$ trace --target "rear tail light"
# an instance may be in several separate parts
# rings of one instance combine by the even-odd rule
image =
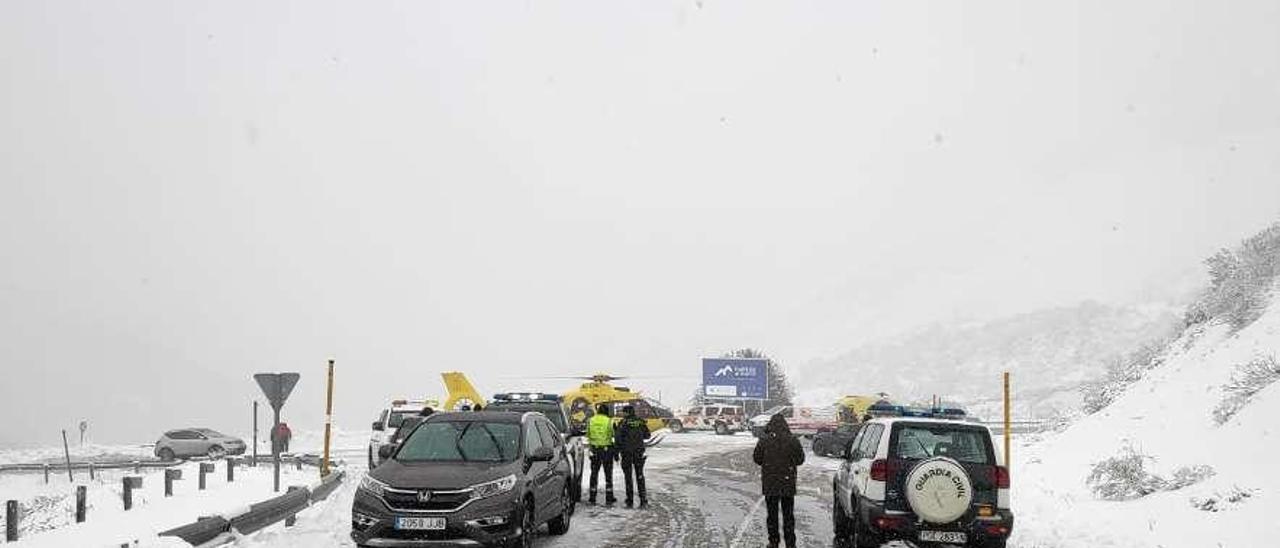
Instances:
[[[877,459],[872,462],[870,469],[870,479],[874,481],[881,481],[886,483],[897,469],[897,461],[889,459]]]
[[[1010,474],[1008,468],[1004,466],[995,466],[995,482],[998,489],[1010,489]]]
[[[873,523],[876,528],[883,530],[890,530],[902,528],[906,523],[906,519],[901,517],[893,516],[882,516],[874,519]]]
[[[985,532],[987,536],[1000,537],[1007,536],[1010,532],[1010,528],[1006,525],[996,524],[985,526]]]

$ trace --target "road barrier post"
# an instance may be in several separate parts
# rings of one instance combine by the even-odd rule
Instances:
[[[234,482],[235,478],[235,473],[236,459],[226,459],[226,472],[227,482]]]
[[[50,481],[50,465],[44,463],[43,467],[44,479],[45,484],[48,484]]]
[[[75,520],[76,523],[84,523],[86,516],[87,486],[81,485],[76,487]]]
[[[173,496],[173,481],[182,479],[182,469],[165,469],[164,474],[164,480],[165,484],[164,489],[164,496],[169,497]]]
[[[122,481],[122,494],[124,509],[126,511],[131,510],[133,506],[133,490],[138,489],[142,487],[142,477],[138,476],[125,476]]]
[[[296,514],[289,514],[285,519],[284,523],[285,527],[291,527],[295,525],[296,521]],[[289,486],[286,492],[293,492],[303,490],[306,488],[299,486]]]
[[[93,462],[89,462],[88,465],[89,478],[92,480],[96,480],[95,466]]]
[[[1010,373],[1006,371],[1003,375],[1004,424],[1004,441],[1003,446],[1004,460],[1005,468],[1011,470],[1011,406],[1010,383]]]
[[[19,511],[18,501],[14,500],[10,500],[6,502],[6,512],[5,510],[6,519],[5,534],[6,542],[14,542],[18,541]]]
[[[294,459],[297,471],[301,471],[303,468],[303,460],[301,456],[295,454]]]
[[[67,465],[67,469],[69,480],[70,482],[75,483],[71,461],[69,454],[69,448],[65,428],[62,431],[62,436],[64,443],[64,451],[65,461]]]
[[[200,463],[198,477],[198,490],[205,490],[207,485],[206,480],[207,474],[214,472],[216,466],[212,463]]]
[[[253,447],[252,458],[250,466],[256,467],[258,456],[258,444],[259,440],[258,421],[258,401],[254,400],[252,405],[253,409]]]
[[[141,462],[135,460],[133,463],[134,469],[134,473],[136,474],[140,474],[141,472]]]
[[[328,376],[325,417],[323,455],[320,467],[320,474],[322,478],[329,474],[330,464],[331,429],[332,417],[332,406],[334,383],[334,366],[335,360],[329,357],[328,364]]]

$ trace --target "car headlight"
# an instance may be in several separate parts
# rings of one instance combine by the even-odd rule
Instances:
[[[511,474],[500,479],[472,486],[472,499],[478,499],[485,498],[508,492],[514,489],[517,479],[516,474]]]
[[[364,490],[379,497],[383,496],[385,489],[387,485],[366,475],[362,479],[360,485],[360,489]]]

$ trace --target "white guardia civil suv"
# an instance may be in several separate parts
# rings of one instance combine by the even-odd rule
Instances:
[[[996,450],[990,430],[981,425],[962,421],[932,418],[875,418],[866,423],[844,451],[844,461],[833,479],[833,524],[837,538],[857,548],[873,548],[893,540],[904,540],[919,544],[942,544],[989,548],[1004,548],[1015,519],[1010,508],[1009,473]]]

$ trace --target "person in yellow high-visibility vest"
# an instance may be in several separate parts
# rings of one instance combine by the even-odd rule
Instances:
[[[588,501],[591,505],[596,503],[599,470],[603,467],[605,476],[605,505],[613,505],[616,501],[613,490],[613,462],[615,458],[614,443],[614,428],[607,404],[599,404],[595,414],[589,419],[587,436],[591,454],[591,465],[590,484]]]

